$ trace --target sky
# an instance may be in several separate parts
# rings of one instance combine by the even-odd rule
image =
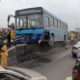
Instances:
[[[7,27],[7,16],[10,14],[15,15],[15,10],[27,8],[34,7],[42,7],[46,9],[57,16],[58,17],[62,20],[66,22],[68,25],[68,29],[71,30],[75,30],[75,28],[80,27],[80,0],[0,0],[0,28]]]

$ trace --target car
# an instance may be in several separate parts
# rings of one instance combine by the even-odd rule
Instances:
[[[13,67],[3,68],[1,65],[0,68],[0,80],[47,80],[47,78],[41,74],[37,72],[24,68],[17,67]]]
[[[80,41],[79,41],[74,45],[72,47],[72,54],[73,58],[76,57],[77,57],[77,55],[80,51]]]

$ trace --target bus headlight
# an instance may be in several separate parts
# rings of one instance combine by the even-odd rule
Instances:
[[[39,45],[42,41],[43,40],[38,40]]]

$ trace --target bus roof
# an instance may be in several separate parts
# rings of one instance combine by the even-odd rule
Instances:
[[[42,7],[37,7],[33,8],[30,8],[18,10],[17,9],[15,13],[16,17],[17,15],[21,15],[32,14],[38,13],[42,13],[43,9],[42,11]]]
[[[58,17],[54,14],[53,15],[53,11],[52,13],[42,7],[32,7],[34,8],[30,8],[18,10],[15,11],[15,16],[23,15],[27,14],[31,14],[34,13],[32,14],[39,13],[45,13],[52,17],[56,18],[57,19],[63,23],[67,25],[67,23],[63,21]],[[28,11],[28,12],[27,13],[27,11]]]
[[[43,12],[51,16],[52,17],[56,18],[57,19],[63,23],[67,25],[67,23],[62,20],[53,13],[54,12],[49,12],[49,11],[43,8]]]

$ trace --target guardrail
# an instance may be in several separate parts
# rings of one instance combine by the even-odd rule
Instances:
[[[25,61],[27,61],[31,59],[32,58],[34,58],[40,56],[44,56],[46,52],[50,50],[51,48],[48,47],[48,49],[45,44],[45,46],[35,45],[37,44],[33,45],[23,44],[19,44],[15,46],[10,48],[11,49],[8,49],[9,56],[8,57],[8,63],[9,65],[13,65],[21,63]]]
[[[8,64],[11,65],[21,63],[25,61],[29,60],[35,56],[36,56],[36,51],[35,53],[33,52],[37,49],[34,48],[38,48],[38,46],[32,45],[23,44],[19,44],[15,46],[10,48],[9,50],[8,48],[8,55],[9,53],[8,60]]]
[[[8,55],[9,53],[8,60],[9,65],[10,65],[22,62],[22,61],[27,60],[27,48],[26,44],[20,44],[18,45],[17,45],[9,49],[8,50]]]

